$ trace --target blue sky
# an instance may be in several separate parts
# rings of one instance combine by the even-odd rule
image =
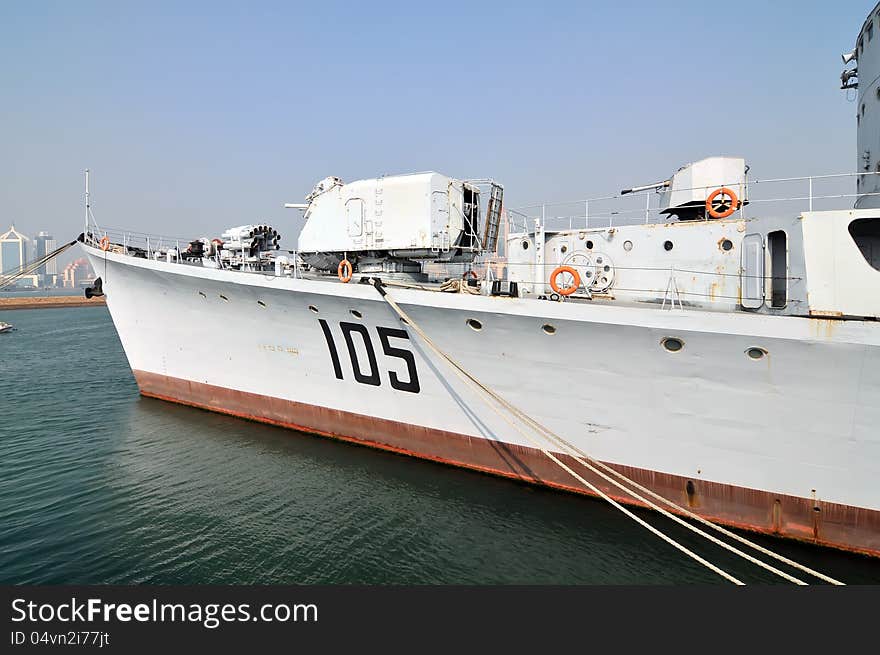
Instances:
[[[93,169],[93,208],[100,224],[180,236],[215,235],[228,225],[267,221],[282,228],[296,224],[296,213],[281,209],[283,202],[301,202],[316,181],[330,174],[350,179],[431,169],[456,177],[493,177],[505,185],[507,206],[599,195],[665,177],[684,163],[717,153],[744,156],[758,177],[850,171],[855,168],[855,106],[839,88],[840,54],[851,49],[873,1],[617,2],[317,3],[1,2],[0,15],[0,228],[11,222],[28,233],[50,228],[61,241],[81,232],[82,168]]]

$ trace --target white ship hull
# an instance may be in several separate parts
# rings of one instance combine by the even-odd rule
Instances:
[[[836,321],[749,314],[568,303],[393,289],[394,298],[442,348],[501,396],[596,458],[613,465],[642,484],[703,515],[723,523],[880,556],[880,322]],[[406,339],[401,322],[372,286],[278,277],[181,265],[123,256],[83,246],[103,283],[109,309],[142,394],[579,492],[579,484],[506,423],[423,347],[414,333]],[[686,344],[680,352],[667,352],[660,344],[664,337],[676,337]],[[750,347],[764,348],[769,355],[754,361],[745,354]],[[613,496],[629,501],[599,479],[594,482]],[[483,328],[475,331],[466,320],[477,319]]]

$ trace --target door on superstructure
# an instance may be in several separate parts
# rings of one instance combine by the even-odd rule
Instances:
[[[744,237],[742,245],[741,280],[741,304],[744,309],[759,309],[764,303],[764,244],[762,234],[749,234]]]
[[[352,198],[347,201],[345,205],[348,228],[349,237],[360,237],[363,232],[364,206],[364,201],[359,198]]]
[[[780,229],[767,234],[767,255],[766,264],[769,265],[768,277],[770,308],[783,309],[787,305],[788,285],[788,261],[787,236],[785,232]],[[765,296],[769,295],[765,290]]]

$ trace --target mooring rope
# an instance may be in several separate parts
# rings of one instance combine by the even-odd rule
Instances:
[[[397,304],[382,287],[380,281],[375,280],[374,284],[382,297],[404,322],[411,327],[434,352],[449,364],[460,378],[470,387],[482,392],[553,444],[558,446],[593,473],[661,514],[714,543],[758,566],[796,584],[802,585],[806,583],[748,554],[692,525],[597,469],[601,468],[647,495],[657,499],[689,517],[767,555],[832,584],[844,584],[836,580],[767,549],[721,527],[642,486],[621,473],[591,457],[566,440],[551,431],[508,402],[477,379],[450,356],[439,348],[428,336]],[[491,409],[539,449],[542,453],[588,488],[651,532],[704,566],[726,579],[737,584],[745,584],[709,562],[633,514],[571,469],[484,399]]]
[[[52,252],[37,259],[27,264],[21,264],[15,273],[11,273],[3,274],[3,278],[0,282],[0,289],[9,286],[22,277],[28,275],[61,254],[77,242],[73,241],[63,245]]]
[[[712,522],[663,496],[639,484],[618,471],[598,460],[589,456],[573,444],[554,434],[526,415],[520,412],[522,419],[533,424],[535,428],[547,434],[548,438],[567,450],[569,455],[584,465],[589,466],[583,459],[617,477],[641,492],[669,506],[696,521],[765,555],[775,559],[803,572],[814,576],[833,585],[844,585],[844,583],[768,549],[717,524]],[[630,494],[641,500],[641,497],[629,490]],[[668,515],[675,520],[681,522],[679,518],[673,515]],[[667,515],[665,511],[661,510],[662,514]]]

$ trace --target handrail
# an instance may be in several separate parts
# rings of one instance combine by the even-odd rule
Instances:
[[[812,181],[826,179],[836,179],[848,177],[880,176],[880,172],[867,171],[867,172],[843,173],[783,178],[752,179],[728,181],[711,185],[702,185],[691,187],[676,187],[675,191],[707,191],[726,186],[741,186],[798,181]],[[659,190],[651,190],[643,192],[592,197],[549,203],[545,202],[528,205],[519,206],[513,209],[520,212],[531,209],[547,208],[557,206],[585,203],[636,197],[646,195],[658,195],[663,192]],[[856,193],[855,196],[870,195],[880,195],[876,193]]]
[[[147,259],[152,259],[162,248],[175,247],[179,250],[180,241],[188,244],[192,239],[184,240],[162,235],[128,231],[108,227],[99,233],[86,234],[86,241],[97,247],[101,237],[108,236],[113,243],[122,244],[126,255],[131,255],[131,249],[147,250]],[[752,277],[760,279],[783,279],[789,281],[800,281],[804,278],[796,276],[784,276],[750,275],[743,272],[725,273],[714,271],[674,267],[638,266],[615,266],[615,270],[626,271],[667,272],[723,278],[739,278]],[[499,263],[505,267],[522,267],[532,271],[536,266],[548,270],[556,267],[557,263],[511,262],[505,258],[499,262],[490,258],[479,258],[472,263],[437,264],[449,268],[468,266],[486,267],[488,271],[492,271],[492,266]],[[681,297],[699,299],[702,304],[721,304],[738,299],[739,295],[726,295],[722,293],[708,293],[698,289],[678,289],[676,293]],[[658,298],[664,294],[664,287],[658,286],[639,287],[629,286],[614,286],[616,292],[630,292],[642,294],[652,294]],[[300,265],[298,251],[281,250],[272,252],[293,256],[293,278],[304,278],[304,273]],[[241,272],[275,276],[270,272],[264,270],[241,269]],[[194,265],[179,259],[175,263],[183,265]],[[804,302],[797,299],[790,298],[787,302],[794,303]],[[424,289],[433,290],[423,286]]]
[[[505,209],[509,234],[532,233],[536,221],[551,231],[565,229],[607,229],[615,226],[647,223],[670,222],[670,218],[660,212],[660,205],[652,206],[651,197],[670,190],[666,187],[634,193],[599,196],[577,200],[528,205]],[[841,189],[840,184],[851,178],[863,179],[880,173],[870,172],[840,173],[811,176],[771,178],[720,183],[716,185],[704,185],[674,189],[681,192],[714,190],[721,186],[746,187],[745,203],[740,203],[735,218],[746,219],[746,206],[753,205],[766,207],[771,203],[804,203],[797,211],[813,211],[817,202],[822,204],[822,209],[841,209],[832,201],[880,196],[880,192],[876,191]],[[797,192],[767,197],[756,197],[755,189],[768,188],[770,184],[795,184],[806,183],[806,192]],[[823,182],[837,187],[816,190],[817,183]],[[570,207],[575,211],[559,212],[561,207]],[[608,202],[617,203],[609,207]],[[750,185],[753,192],[748,194]]]
[[[132,255],[133,251],[144,251],[147,259],[155,259],[160,252],[165,252],[170,248],[174,248],[178,254],[178,260],[174,263],[192,264],[180,258],[182,243],[185,248],[197,238],[182,238],[152,233],[139,232],[117,228],[106,228],[99,231],[92,230],[84,235],[84,242],[98,248],[102,237],[107,236],[112,243],[122,246],[124,255]],[[278,249],[268,252],[291,257],[295,279],[301,276],[301,268],[299,258],[299,251]],[[265,274],[265,271],[258,270],[240,269],[244,272],[249,272]]]

